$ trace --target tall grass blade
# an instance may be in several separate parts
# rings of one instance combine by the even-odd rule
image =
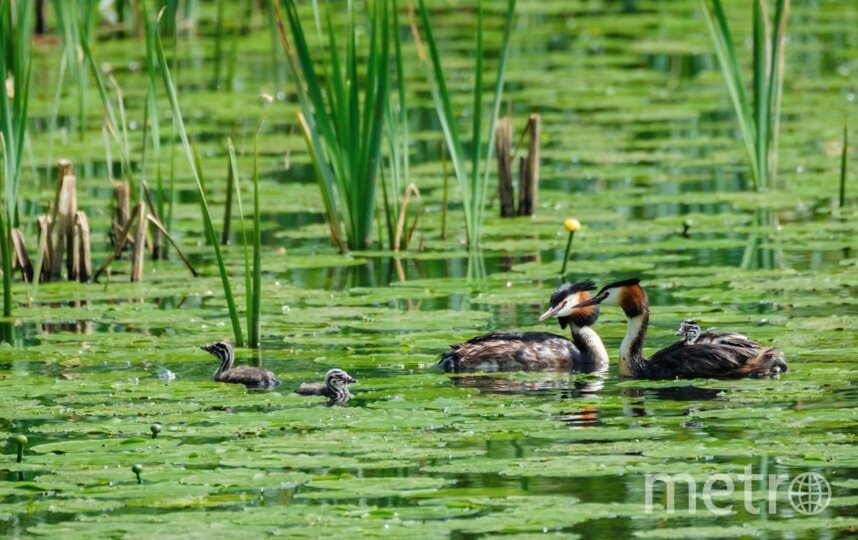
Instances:
[[[749,101],[745,89],[733,42],[721,0],[699,0],[710,32],[715,50],[739,125],[751,168],[754,188],[759,191],[768,189],[776,177],[780,118],[783,82],[787,19],[789,11],[789,0],[776,0],[773,24],[769,21],[766,0],[752,0],[752,34],[753,38],[752,67],[753,105]]]
[[[185,128],[178,101],[177,95],[156,23],[150,23],[148,18],[144,2],[143,7],[144,18],[149,32],[153,32],[153,43],[163,83],[168,99],[179,136],[191,169],[192,174],[198,191],[205,234],[213,248],[221,279],[222,286],[227,304],[235,341],[237,346],[244,347],[244,341],[239,316],[222,252],[219,245],[217,235],[211,217],[206,197],[202,172],[197,155],[190,142]]]
[[[300,105],[299,120],[316,173],[332,232],[332,240],[342,248],[363,249],[371,242],[372,222],[375,211],[375,193],[380,162],[384,110],[389,96],[389,13],[388,0],[376,0],[372,5],[367,39],[368,49],[365,59],[357,49],[357,32],[350,3],[344,57],[341,62],[333,30],[329,32],[330,74],[320,74],[316,68],[321,64],[311,53],[295,1],[287,0],[283,3],[293,42],[288,39],[278,3],[272,4],[287,62],[295,78]],[[367,66],[362,74],[358,66]]]
[[[733,40],[729,28],[721,0],[699,0],[705,17],[730,97],[738,122],[749,160],[755,189],[761,189],[763,180],[760,176],[761,172],[759,166],[755,144],[757,136],[751,109],[733,44]]]
[[[246,316],[246,327],[249,329],[253,327],[252,311],[250,308],[250,302],[253,292],[249,245],[247,236],[245,220],[241,195],[240,179],[238,171],[236,155],[234,145],[231,137],[227,137],[227,143],[228,157],[231,177],[235,180],[232,183],[235,194],[242,234],[243,259],[244,265],[245,289],[245,298],[247,303]]]
[[[848,159],[847,161],[849,140],[848,133],[848,115],[844,115],[844,123],[841,154],[840,173],[839,200],[839,207],[844,209],[846,202],[846,188],[848,165]]]
[[[770,138],[768,152],[768,164],[769,180],[772,184],[777,178],[777,161],[779,150],[779,134],[785,63],[785,55],[786,35],[790,4],[790,0],[777,0],[774,19],[774,28],[772,34],[770,80],[768,85],[769,95],[767,100],[769,109],[769,122],[768,131]]]
[[[469,250],[479,250],[482,223],[486,201],[490,166],[495,144],[493,135],[500,109],[512,26],[516,4],[516,0],[508,0],[505,16],[504,32],[494,89],[494,97],[490,111],[491,119],[486,151],[483,151],[482,117],[483,99],[482,81],[484,56],[483,29],[483,11],[481,2],[478,9],[474,99],[471,114],[473,119],[471,153],[471,169],[467,171],[462,141],[453,111],[451,96],[447,86],[439,52],[424,0],[418,0],[419,14],[428,53],[421,56],[428,64],[427,68],[431,92],[440,124],[443,131],[454,173],[461,187]],[[418,52],[423,50],[416,22],[411,22],[418,44]]]

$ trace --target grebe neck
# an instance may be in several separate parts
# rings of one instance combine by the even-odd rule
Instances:
[[[224,373],[232,368],[235,358],[234,351],[229,348],[223,347],[225,348],[218,349],[216,356],[218,356],[221,362],[215,374],[215,380],[218,380]]]
[[[626,334],[622,341],[620,348],[619,376],[632,378],[646,360],[642,354],[644,341],[646,336],[648,326],[649,314],[648,306],[641,314],[628,318],[628,325]]]
[[[602,366],[608,364],[609,360],[609,356],[599,335],[589,326],[584,326],[580,327],[573,324],[571,327],[573,337],[573,341],[582,353],[589,356],[594,364]]]

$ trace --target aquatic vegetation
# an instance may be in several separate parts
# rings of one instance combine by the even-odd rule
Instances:
[[[141,475],[143,471],[143,466],[140,464],[134,464],[132,467],[132,471],[136,477],[137,481],[137,484],[143,484]]]
[[[221,54],[231,54],[233,35],[239,60],[223,59],[220,88],[212,90],[218,7],[215,2],[176,3],[177,49],[162,25],[165,58],[220,243],[228,170],[236,168],[230,235],[221,252],[246,342],[257,216],[261,267],[260,344],[265,363],[284,384],[265,394],[211,381],[216,362],[197,346],[234,336],[215,252],[203,227],[197,183],[183,143],[171,133],[175,115],[156,67],[157,108],[151,106],[144,38],[134,35],[132,3],[115,25],[98,17],[90,38],[120,127],[116,86],[122,89],[135,180],[143,179],[142,146],[147,138],[146,180],[153,185],[159,164],[175,220],[170,228],[202,275],[191,279],[179,260],[147,261],[146,282],[129,283],[130,261],[121,257],[98,285],[62,282],[12,285],[15,340],[0,348],[0,535],[147,538],[175,536],[177,530],[233,536],[601,538],[759,536],[775,538],[850,538],[856,527],[858,415],[854,284],[858,275],[853,207],[836,210],[844,96],[852,92],[852,45],[858,5],[832,0],[824,8],[792,2],[789,86],[785,88],[778,188],[764,194],[747,190],[743,147],[734,141],[735,125],[696,2],[518,3],[501,110],[519,125],[534,110],[542,114],[541,187],[537,215],[500,219],[490,192],[481,230],[485,280],[467,280],[469,259],[458,183],[445,186],[437,113],[412,39],[404,32],[402,46],[408,116],[409,180],[420,187],[420,249],[390,253],[381,198],[376,199],[372,250],[340,254],[331,245],[325,209],[302,133],[292,125],[301,105],[292,85],[275,86],[267,14],[257,2],[225,3]],[[790,372],[777,380],[620,380],[613,364],[606,373],[439,373],[437,356],[452,343],[491,331],[555,331],[555,323],[537,321],[557,283],[569,231],[561,224],[571,215],[587,226],[575,234],[568,277],[605,283],[639,274],[646,280],[653,322],[647,345],[653,351],[671,344],[680,321],[694,318],[705,328],[736,331],[777,347],[790,360]],[[18,206],[27,239],[35,237],[33,215],[44,213],[54,194],[55,155],[74,155],[81,207],[91,217],[96,261],[110,253],[111,178],[123,176],[121,153],[113,140],[107,157],[101,131],[105,114],[91,73],[85,138],[78,137],[78,94],[75,84],[55,85],[65,47],[49,34],[33,41],[28,140],[24,147]],[[733,505],[731,515],[713,516],[699,498],[710,474],[742,475],[746,467],[763,476],[818,473],[831,484],[831,502],[821,514],[803,517],[791,504],[786,482],[775,495],[776,512],[767,512],[765,490],[754,490],[753,504],[766,515],[746,511],[740,482],[717,506]],[[471,0],[455,4],[426,2],[462,134],[470,129],[477,4]],[[361,381],[349,402],[335,408],[293,391],[338,366]],[[697,482],[696,513],[688,513],[685,485],[677,483],[675,512],[666,509],[666,488],[657,488],[652,513],[644,510],[646,476],[685,473]],[[498,61],[507,2],[484,2],[485,69]],[[614,358],[625,333],[623,313],[606,307],[595,329]],[[326,69],[327,46],[315,40],[313,2],[296,2],[318,73]],[[334,29],[347,29],[346,2],[328,4]],[[262,92],[275,96],[271,112],[257,139]],[[397,104],[395,42],[391,35],[391,101]],[[751,235],[757,238],[748,268],[740,267]],[[160,121],[160,155],[153,150],[154,116]],[[20,463],[16,461],[18,434],[29,438]],[[760,207],[779,220],[776,228],[755,213]],[[360,10],[355,25],[369,32]]]
[[[322,196],[333,243],[341,249],[364,249],[369,246],[376,203],[375,192],[381,157],[382,130],[390,93],[390,10],[387,0],[376,0],[368,9],[367,58],[358,62],[357,27],[351,3],[349,7],[345,56],[341,59],[335,30],[329,15],[327,27],[329,71],[323,79],[315,66],[318,61],[311,53],[295,1],[287,0],[285,10],[293,41],[286,36],[279,8],[274,4],[282,42],[291,71],[295,77],[301,108],[298,117]],[[397,145],[396,132],[388,132],[390,145]],[[364,73],[359,73],[358,63],[367,65]]]
[[[24,448],[28,442],[28,438],[23,435],[19,435],[15,437],[15,442],[17,446],[17,460],[16,458],[17,463],[21,463],[23,460],[23,454]]]
[[[848,172],[848,159],[847,161],[849,140],[848,133],[848,115],[844,115],[844,121],[840,168],[840,172],[839,203],[839,207],[842,208],[846,205],[846,187]]]
[[[753,0],[753,39],[752,102],[748,97],[735,49],[735,45],[721,0],[699,0],[703,10],[745,145],[753,179],[753,185],[756,190],[767,190],[777,174],[779,132],[783,87],[787,25],[791,0],[777,0],[772,22],[767,19],[766,0]]]
[[[417,46],[422,60],[426,63],[433,103],[444,134],[447,148],[462,195],[468,246],[470,250],[478,250],[481,243],[484,212],[488,195],[488,185],[490,166],[493,159],[495,143],[495,129],[498,119],[503,92],[509,49],[509,45],[516,5],[516,0],[508,0],[504,13],[504,24],[492,101],[489,110],[489,126],[484,144],[483,129],[483,81],[485,53],[483,32],[484,12],[482,3],[478,1],[473,91],[473,104],[469,112],[473,121],[470,146],[470,171],[468,169],[458,121],[453,110],[453,95],[450,91],[426,5],[423,0],[418,1],[421,32],[413,22],[413,29],[416,39],[420,44],[424,35],[428,52],[421,46]]]
[[[158,21],[148,21],[148,15],[144,12],[144,19],[146,23],[146,32],[150,34],[150,41],[155,52],[163,82],[173,115],[174,121],[186,154],[196,185],[198,193],[205,234],[214,251],[218,266],[225,298],[227,302],[234,336],[237,346],[244,346],[244,339],[239,320],[239,316],[226,269],[224,259],[213,224],[204,188],[204,182],[198,156],[192,147],[186,131],[179,106],[177,93],[172,80],[158,29]]]
[[[576,218],[567,218],[564,222],[564,227],[569,233],[563,258],[563,262],[560,273],[561,278],[565,278],[567,265],[571,252],[571,248],[575,233],[581,229],[581,224]]]
[[[3,317],[11,317],[13,304],[12,293],[12,229],[19,227],[19,190],[24,146],[26,142],[30,88],[31,64],[29,52],[32,28],[30,2],[26,0],[13,7],[11,1],[0,7],[0,77],[3,83],[0,94],[0,150],[3,163],[2,172],[2,210],[0,214],[0,255],[3,267]],[[11,337],[4,329],[2,338],[9,342]]]

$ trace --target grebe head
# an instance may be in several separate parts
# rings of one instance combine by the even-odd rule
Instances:
[[[539,321],[543,321],[551,317],[557,317],[561,328],[565,328],[569,323],[579,327],[592,326],[598,320],[599,310],[597,305],[575,309],[578,304],[590,299],[590,291],[596,288],[592,281],[588,280],[576,283],[567,283],[555,290],[550,299],[550,309],[539,317]]]
[[[224,341],[220,341],[213,344],[199,347],[213,355],[220,363],[215,373],[215,379],[218,380],[218,377],[224,372],[231,369],[235,359],[235,353],[232,345]]]
[[[214,356],[220,361],[223,362],[234,357],[234,350],[231,344],[224,341],[220,341],[210,345],[201,346],[200,348],[208,352]]]
[[[335,368],[328,371],[325,377],[325,384],[329,387],[334,386],[339,387],[348,384],[357,382],[357,380],[351,377],[348,373],[343,370],[338,368]]]
[[[612,283],[605,286],[592,298],[573,307],[573,309],[577,309],[601,303],[606,300],[622,308],[625,314],[628,318],[632,318],[642,315],[646,310],[648,306],[647,295],[641,286],[639,277],[625,280]]]
[[[693,320],[685,320],[680,325],[679,329],[674,333],[678,336],[683,336],[686,341],[695,341],[700,334],[701,328],[697,321]]]

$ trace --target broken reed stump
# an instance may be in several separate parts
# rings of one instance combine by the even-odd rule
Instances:
[[[503,117],[497,123],[496,141],[498,164],[499,197],[500,201],[500,213],[501,217],[511,217],[515,215],[515,203],[513,179],[511,167],[512,158],[511,157],[511,123],[509,117]]]
[[[51,228],[50,226],[51,220],[49,216],[45,215],[37,218],[38,229],[37,246],[38,244],[37,262],[40,253],[42,258],[41,261],[39,281],[44,282],[50,281],[51,263],[51,259],[53,251],[53,244],[51,236]]]
[[[62,279],[64,261],[67,279],[72,280],[88,281],[92,274],[90,231],[86,215],[77,209],[76,178],[73,174],[71,163],[67,160],[59,160],[58,165],[58,176],[53,203],[49,215],[38,216],[37,256],[35,268],[27,250],[23,233],[20,229],[11,230],[13,268],[21,270],[24,281],[30,282],[37,277],[42,282]]]
[[[132,262],[131,282],[142,282],[145,253],[145,242],[148,225],[152,224],[155,229],[154,233],[158,233],[169,241],[193,276],[197,277],[198,273],[182,250],[160,222],[155,215],[147,212],[147,207],[142,201],[135,206],[123,228],[117,235],[119,241],[115,243],[111,252],[92,277],[93,281],[97,281],[101,274],[110,267],[113,261],[117,259],[127,243],[132,241],[130,234],[132,228],[136,225],[134,241],[134,250]]]
[[[500,208],[500,217],[507,217],[533,215],[536,207],[540,169],[540,154],[539,133],[541,122],[539,114],[532,114],[521,133],[518,143],[513,151],[511,146],[512,131],[510,117],[503,117],[498,122],[495,135],[496,139],[498,166]],[[529,142],[527,156],[520,158],[518,180],[518,209],[515,208],[515,195],[512,169],[518,149],[526,135]]]
[[[144,203],[140,202],[137,206],[135,213],[137,217],[136,226],[136,232],[134,240],[134,246],[132,262],[131,282],[140,282],[143,278],[143,272],[145,257],[145,249],[147,226],[147,210]]]
[[[119,236],[124,229],[130,218],[130,196],[128,184],[123,182],[113,182],[113,199],[114,203],[113,212],[112,228],[109,234],[111,245],[115,245],[119,240]]]
[[[51,221],[51,226],[55,233],[55,238],[51,260],[51,270],[50,274],[51,280],[60,280],[62,277],[63,263],[65,259],[68,279],[73,280],[77,279],[77,269],[75,265],[74,244],[75,227],[74,223],[77,212],[76,183],[76,177],[70,173],[61,177],[55,214],[55,219]]]
[[[81,282],[88,282],[92,276],[92,262],[91,253],[90,230],[88,220],[84,212],[78,211],[75,217],[75,253],[77,254],[78,270],[78,280]]]
[[[11,230],[12,249],[13,247],[12,258],[12,266],[13,270],[20,269],[25,282],[29,283],[33,281],[34,270],[25,246],[23,233],[20,229],[16,228]]]
[[[130,191],[127,184],[114,182],[113,191],[115,203],[111,230],[108,235],[113,243],[113,250],[97,271],[93,273],[91,249],[91,229],[86,214],[78,209],[76,191],[77,180],[72,171],[72,164],[67,160],[60,160],[58,164],[58,179],[50,214],[38,217],[37,257],[35,269],[26,248],[23,232],[18,228],[11,231],[13,268],[21,270],[25,281],[31,282],[38,272],[38,279],[43,282],[63,279],[64,265],[67,280],[94,281],[119,256],[126,245],[130,244],[134,247],[132,264],[131,281],[142,281],[148,225],[153,225],[152,237],[153,259],[157,259],[161,251],[161,237],[167,239],[173,246],[194,277],[198,274],[187,257],[157,218],[151,196],[146,189],[146,202],[141,201],[130,212]],[[135,237],[130,238],[131,228],[135,228]]]

